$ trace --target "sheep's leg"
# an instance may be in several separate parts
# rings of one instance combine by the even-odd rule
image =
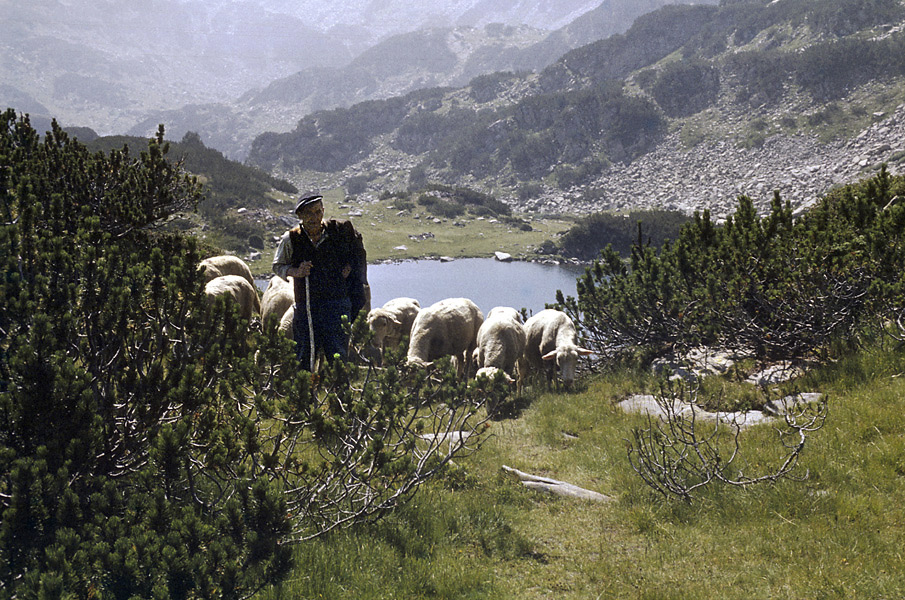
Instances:
[[[528,367],[526,359],[524,357],[520,357],[516,362],[515,366],[516,382],[516,392],[519,397],[522,395],[524,387],[524,381],[528,375]]]

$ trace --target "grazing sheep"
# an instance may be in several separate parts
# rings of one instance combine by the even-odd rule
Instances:
[[[526,333],[521,321],[521,316],[515,309],[508,307],[495,307],[489,313],[478,331],[474,353],[475,362],[478,369],[476,377],[483,374],[492,378],[497,370],[503,371],[508,382],[517,381],[517,393],[521,393],[523,380],[527,373],[524,356],[526,341]]]
[[[555,379],[555,368],[559,369],[560,376],[566,387],[570,387],[574,381],[578,356],[593,354],[593,351],[582,348],[577,345],[577,334],[574,324],[566,314],[556,310],[546,309],[531,317],[525,324],[527,340],[525,356],[529,365],[532,370],[546,373],[548,383]]]
[[[427,366],[440,357],[451,355],[457,360],[457,371],[460,377],[468,375],[470,361],[476,345],[477,332],[483,322],[483,315],[479,308],[470,300],[465,298],[450,298],[438,302],[426,308],[420,310],[413,324],[407,359],[410,364]]]
[[[270,315],[275,315],[275,319],[283,316],[287,309],[294,304],[294,290],[292,285],[286,280],[278,276],[273,276],[264,292],[261,302],[261,321],[266,324]]]
[[[225,275],[238,275],[243,277],[248,280],[251,285],[255,287],[255,281],[250,269],[246,263],[241,259],[235,256],[229,255],[221,255],[208,258],[201,261],[198,266],[198,270],[204,272],[202,273],[205,283],[209,282],[215,278]]]
[[[413,322],[420,310],[420,304],[416,299],[402,297],[389,300],[381,307],[370,310],[367,316],[367,323],[373,335],[372,345],[379,349],[381,357],[386,347],[397,347],[403,337],[410,336]]]
[[[294,339],[292,326],[294,317],[294,304],[291,304],[284,312],[279,322],[278,331],[284,334],[290,339]]]
[[[259,314],[261,309],[260,302],[256,288],[243,277],[238,275],[223,275],[208,282],[205,287],[205,293],[210,303],[215,302],[218,297],[226,295],[233,299],[238,305],[240,314],[245,320],[250,320],[253,314]]]

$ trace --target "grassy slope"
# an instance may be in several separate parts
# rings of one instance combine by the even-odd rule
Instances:
[[[646,375],[623,373],[591,379],[583,392],[538,395],[518,418],[494,423],[492,434],[481,449],[421,492],[409,506],[378,523],[299,547],[300,566],[283,589],[267,591],[261,598],[703,598],[897,598],[905,586],[905,416],[903,409],[905,357],[890,350],[873,350],[813,373],[803,386],[830,396],[830,418],[806,448],[802,465],[811,471],[807,482],[787,481],[746,490],[709,486],[692,505],[661,499],[642,483],[626,463],[626,440],[643,419],[622,414],[614,405],[622,397],[652,383]],[[525,489],[500,471],[503,464],[570,482],[614,496],[618,500],[604,505],[550,497]],[[759,427],[746,434],[742,443],[752,471],[769,458],[761,449],[774,445],[771,427]],[[569,441],[562,432],[578,436]]]
[[[325,192],[325,210],[327,218],[350,219],[362,234],[370,262],[428,257],[450,256],[454,258],[469,257],[492,257],[494,252],[499,250],[520,258],[536,256],[532,248],[568,229],[572,224],[571,220],[550,216],[537,216],[531,222],[533,231],[525,232],[501,222],[492,223],[490,218],[478,219],[470,215],[452,219],[441,219],[442,223],[434,223],[431,216],[420,205],[398,216],[392,199],[371,203],[347,203],[341,189]],[[257,273],[269,272],[274,249],[269,248],[262,253],[261,259],[251,264],[252,270]],[[418,241],[411,239],[410,235],[418,235],[431,232],[434,237]],[[267,231],[267,238],[282,235],[282,230]],[[349,216],[349,212],[362,211],[361,216]],[[455,226],[454,222],[464,223],[465,227]],[[406,250],[396,250],[397,246],[405,246]]]

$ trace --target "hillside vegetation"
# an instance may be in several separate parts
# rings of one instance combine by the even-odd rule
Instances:
[[[602,598],[894,597],[905,583],[900,566],[905,493],[905,419],[902,412],[905,273],[905,177],[877,176],[842,188],[798,220],[777,200],[772,215],[759,219],[744,198],[731,221],[717,226],[701,214],[683,228],[675,243],[658,250],[638,245],[625,264],[610,252],[582,281],[575,301],[588,343],[606,357],[573,393],[544,393],[537,389],[509,403],[476,453],[451,465],[407,506],[375,526],[351,529],[297,550],[296,558],[305,565],[260,598],[335,596],[352,592],[363,598]],[[824,426],[808,433],[795,470],[771,483],[734,488],[708,479],[706,470],[683,470],[678,459],[667,475],[687,486],[701,484],[691,497],[674,496],[646,485],[627,456],[654,426],[649,417],[625,413],[618,403],[635,393],[666,394],[671,387],[649,369],[653,359],[703,343],[735,348],[737,361],[722,373],[687,384],[707,410],[749,410],[786,395],[802,392],[821,393],[829,404]],[[774,472],[784,459],[781,423],[754,425],[734,437],[727,426],[719,430],[688,417],[662,429],[663,459],[671,457],[669,443],[688,450],[685,460],[710,469],[724,469],[742,482]],[[555,497],[525,488],[503,471],[505,466],[582,486],[612,497],[605,503]],[[805,374],[781,383],[753,383],[748,375],[777,360],[798,358]],[[698,435],[693,450],[676,428]],[[725,466],[710,451],[736,454]]]
[[[437,380],[397,359],[396,368],[358,372],[357,366],[336,361],[313,378],[300,372],[291,342],[258,322],[245,320],[229,297],[208,297],[198,265],[202,255],[193,237],[157,230],[172,215],[194,209],[202,195],[200,183],[171,158],[162,131],[137,155],[127,148],[93,153],[55,126],[42,140],[24,117],[6,111],[0,129],[0,304],[0,597],[242,598],[286,577],[292,564],[291,546],[392,511],[463,450],[444,443],[445,430],[467,431],[477,439],[505,391],[499,382],[467,387],[457,382],[447,359]],[[361,318],[355,328],[356,340],[363,335]]]
[[[491,190],[513,206],[526,204],[519,191],[533,187],[535,196],[549,197],[577,187],[590,191],[612,171],[618,171],[657,147],[667,136],[706,112],[706,118],[695,122],[698,133],[685,138],[692,143],[715,139],[737,144],[761,145],[771,134],[790,137],[813,132],[845,132],[844,120],[863,123],[864,107],[845,111],[846,102],[867,84],[893,90],[905,74],[905,34],[901,30],[905,9],[898,0],[877,0],[868,4],[851,0],[792,0],[724,3],[719,6],[669,6],[640,17],[627,32],[573,50],[537,74],[512,72],[484,75],[457,89],[438,88],[305,116],[293,132],[258,136],[248,160],[266,170],[277,170],[298,182],[310,180],[316,172],[330,172],[339,183],[350,174],[368,176],[374,189],[407,185],[404,172],[379,175],[367,165],[392,160],[399,164],[418,164],[431,180],[449,184],[471,181],[478,188]],[[873,97],[888,104],[869,106],[874,113],[890,112],[903,99],[896,93],[880,94],[874,89]],[[719,130],[720,120],[732,118],[731,132]]]
[[[841,188],[798,217],[780,197],[762,218],[744,196],[724,225],[700,213],[659,249],[641,239],[626,262],[612,248],[581,278],[576,299],[560,298],[601,360],[585,365],[578,390],[547,394],[538,380],[524,396],[514,396],[501,379],[460,382],[447,359],[428,372],[410,366],[398,349],[379,368],[335,363],[313,378],[298,373],[290,341],[245,321],[224,301],[206,302],[196,264],[201,255],[191,237],[155,230],[174,214],[191,211],[201,198],[199,182],[171,159],[161,131],[139,155],[126,150],[93,153],[57,128],[41,140],[27,122],[8,110],[0,139],[0,240],[4,270],[0,293],[0,593],[13,597],[211,598],[340,596],[517,598],[627,596],[654,597],[893,596],[902,588],[903,420],[901,408],[905,293],[905,179],[881,169],[877,175]],[[648,392],[666,398],[670,387],[650,370],[654,359],[680,357],[703,343],[733,351],[733,367],[690,386],[707,410],[748,410],[795,392],[819,392],[829,399],[826,426],[806,432],[791,472],[767,485],[727,486],[708,477],[712,468],[736,482],[774,472],[787,454],[780,421],[741,430],[690,425],[708,452],[687,456],[666,474],[695,493],[674,495],[646,484],[625,453],[644,440],[664,451],[687,442],[616,406],[629,395]],[[601,505],[537,495],[500,472],[503,464],[599,491],[611,498]],[[462,189],[436,187],[423,208],[438,200],[507,215],[491,198]],[[807,374],[788,383],[755,385],[748,376],[777,360],[793,360]],[[449,444],[448,431],[464,431],[469,445]],[[362,320],[352,330],[356,346],[366,342]]]
[[[561,249],[553,241],[572,224],[572,220],[555,216],[513,215],[510,207],[490,195],[467,188],[424,183],[423,187],[404,192],[382,194],[379,201],[357,202],[359,181],[352,177],[343,189],[322,190],[328,214],[340,218],[350,218],[363,235],[370,261],[445,256],[459,257],[490,256],[496,251],[504,251],[520,258],[535,258],[542,247],[549,253],[577,257],[596,254],[610,239],[598,236],[586,241],[584,252]],[[171,152],[202,185],[202,195],[196,210],[174,213],[161,228],[191,234],[203,245],[207,254],[232,253],[246,258],[257,275],[265,276],[270,273],[273,248],[283,232],[297,222],[293,209],[298,190],[290,183],[258,169],[226,158],[219,151],[206,147],[197,134],[189,133],[179,142],[170,143]],[[147,139],[126,136],[94,137],[75,130],[90,150],[106,152],[131,148],[133,152],[147,145]]]

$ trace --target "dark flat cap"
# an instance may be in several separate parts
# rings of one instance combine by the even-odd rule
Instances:
[[[295,212],[297,213],[303,208],[307,206],[323,199],[323,195],[313,194],[302,197],[298,202],[295,208]]]

